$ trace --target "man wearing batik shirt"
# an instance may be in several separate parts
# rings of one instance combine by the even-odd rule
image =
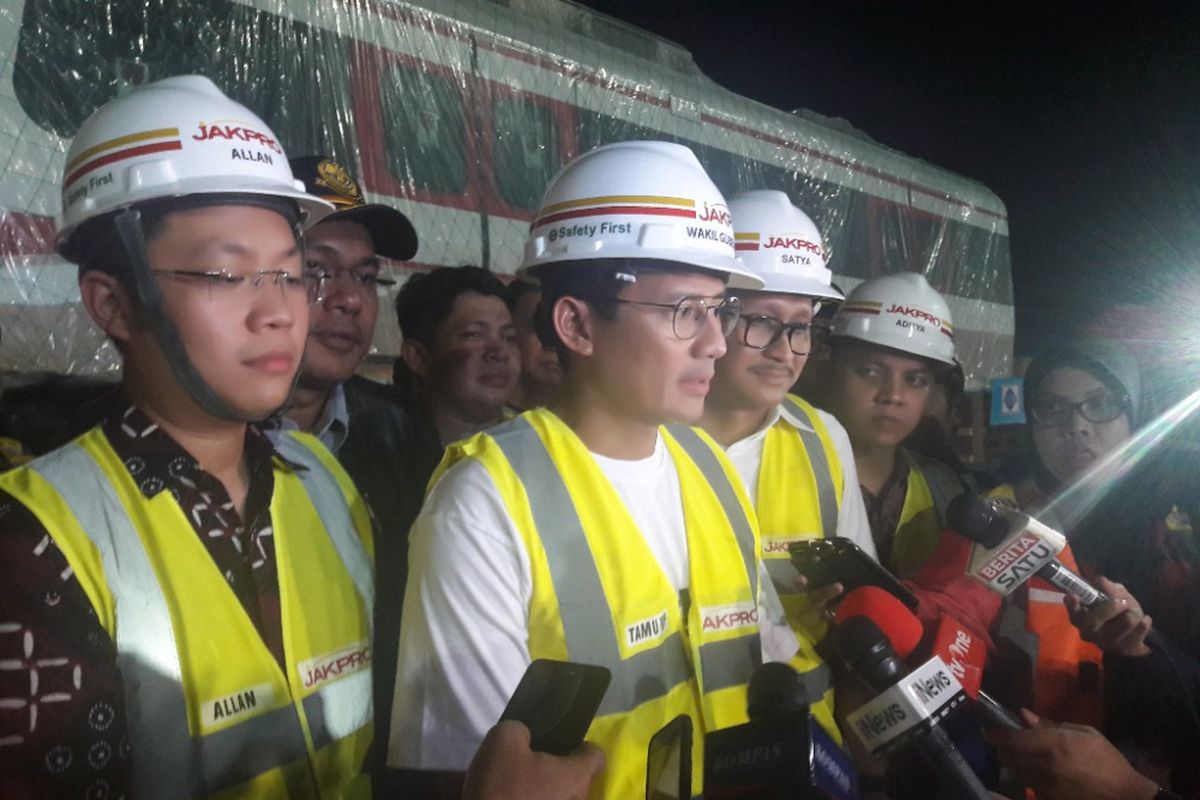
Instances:
[[[372,739],[370,615],[373,601],[371,524],[365,505],[337,461],[311,437],[292,433],[273,447],[253,425],[286,401],[300,363],[317,284],[305,272],[299,236],[303,226],[329,212],[331,206],[298,188],[270,130],[248,109],[228,99],[206,77],[180,76],[147,85],[103,106],[80,128],[66,163],[58,251],[78,265],[82,304],[123,357],[122,383],[102,423],[63,447],[0,476],[0,786],[0,798],[349,796],[367,786],[361,770]],[[227,138],[211,135],[216,120],[236,120],[247,139],[231,152]]]

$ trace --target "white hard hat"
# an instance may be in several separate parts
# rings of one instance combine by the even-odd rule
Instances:
[[[84,122],[72,143],[65,166],[57,244],[61,250],[77,226],[91,219],[147,201],[196,194],[251,194],[291,199],[300,207],[306,227],[332,211],[331,204],[305,193],[303,184],[294,180],[287,157],[274,134],[260,118],[244,106],[229,99],[206,76],[190,75],[167,78],[144,86],[105,104]]]
[[[639,259],[669,261],[726,274],[730,288],[757,289],[763,281],[736,261],[730,215],[724,199],[691,150],[679,144],[653,141],[632,141],[606,145],[590,151],[569,162],[550,183],[531,226],[519,275],[555,264],[594,259]]]
[[[815,224],[804,212],[792,205],[785,193],[772,190],[753,190],[734,198],[728,203],[734,225],[736,258],[747,268],[764,280],[763,291],[796,294],[816,298],[842,300],[843,294],[831,286],[832,272],[826,267],[827,257],[820,232]]]
[[[923,275],[906,272],[870,279],[856,287],[842,304],[833,320],[830,336],[859,340],[951,365],[956,364],[952,320],[945,298],[931,287]]]

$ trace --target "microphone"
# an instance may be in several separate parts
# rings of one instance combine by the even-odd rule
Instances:
[[[1006,596],[1034,575],[1045,580],[1059,590],[1076,597],[1086,609],[1108,602],[1110,598],[1063,565],[1056,557],[1066,547],[1066,537],[1023,512],[999,502],[966,492],[953,499],[947,509],[947,521],[952,528],[978,545],[972,552],[967,573],[1002,596]]]
[[[713,800],[854,800],[858,797],[857,774],[850,759],[812,717],[809,711],[807,693],[797,672],[782,662],[768,662],[755,671],[748,686],[748,723],[707,733],[705,741],[705,799]]]
[[[837,622],[841,623],[854,616],[864,617],[874,622],[890,643],[899,658],[907,660],[922,641],[926,641],[925,651],[931,657],[940,657],[968,697],[977,701],[976,709],[988,724],[1013,729],[1023,728],[1018,717],[981,689],[984,668],[987,658],[987,646],[981,637],[948,613],[940,614],[929,636],[922,637],[922,623],[904,604],[885,592],[876,591],[873,587],[862,587],[846,595],[838,611]]]
[[[836,625],[832,633],[834,646],[845,666],[870,690],[879,694],[847,717],[847,722],[873,757],[888,758],[912,749],[933,767],[943,792],[940,796],[962,800],[990,800],[990,795],[945,731],[937,723],[967,699],[963,689],[941,657],[935,656],[912,671],[906,670],[887,638],[873,620],[865,616],[853,616]]]

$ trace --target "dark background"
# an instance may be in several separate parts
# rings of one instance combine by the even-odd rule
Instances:
[[[649,0],[584,0],[583,4],[684,45],[705,74],[735,92],[785,110],[803,108],[845,119],[883,144],[980,181],[999,195],[1008,208],[1016,303],[1018,353],[1029,352],[1084,325],[1103,308],[1118,303],[1193,303],[1200,298],[1180,296],[1179,277],[1200,273],[1200,2],[879,2],[828,0],[824,3]]]

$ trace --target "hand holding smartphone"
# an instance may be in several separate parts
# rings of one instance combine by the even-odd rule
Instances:
[[[875,586],[892,594],[914,611],[918,604],[917,597],[894,576],[851,541],[842,537],[809,539],[794,542],[789,546],[792,564],[798,572],[806,578],[810,590],[819,589],[834,583],[842,583],[845,593],[865,585]]]
[[[530,748],[535,751],[561,756],[571,753],[582,743],[611,680],[610,671],[603,667],[578,663],[539,659],[530,664],[499,720],[515,720],[524,723],[531,732]]]

